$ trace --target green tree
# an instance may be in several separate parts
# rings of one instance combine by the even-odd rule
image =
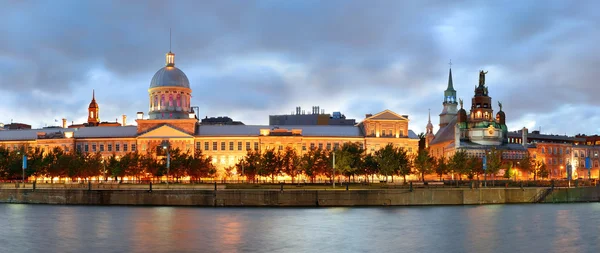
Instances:
[[[413,161],[414,167],[419,174],[422,181],[424,182],[424,176],[433,172],[435,163],[435,159],[429,155],[429,154],[428,150],[422,149],[424,150],[419,151],[417,155],[414,157]]]
[[[547,168],[546,164],[544,162],[540,162],[539,166],[538,173],[541,178],[548,178],[549,174],[549,170]]]
[[[495,175],[499,172],[502,167],[502,151],[497,149],[495,147],[491,148],[487,155],[487,166],[486,173],[492,176],[492,182],[494,186],[495,184]]]
[[[537,180],[538,173],[537,168],[537,163],[530,155],[528,151],[527,151],[523,158],[519,160],[519,164],[522,171],[533,174],[534,176],[534,181]]]
[[[248,150],[246,156],[240,161],[236,165],[237,168],[248,180],[253,181],[257,180],[257,176],[260,169],[261,155],[259,151],[253,150]]]
[[[373,182],[373,178],[375,174],[379,174],[379,165],[377,161],[377,158],[372,154],[366,154],[363,160],[363,172],[368,182],[368,176],[371,175],[371,182]]]
[[[364,150],[359,143],[344,143],[339,149],[334,151],[336,158],[335,164],[336,166],[336,170],[348,178],[348,181],[350,181],[350,177],[356,175],[359,169],[362,165]]]
[[[461,176],[464,173],[465,169],[463,169],[467,166],[468,156],[467,158],[467,153],[463,150],[459,150],[455,152],[450,160],[449,165],[450,170],[454,173],[456,173],[459,175],[459,179],[462,179]]]

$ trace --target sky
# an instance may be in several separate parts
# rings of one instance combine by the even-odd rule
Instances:
[[[468,108],[481,70],[488,71],[486,82],[496,113],[498,100],[502,102],[509,130],[528,128],[550,134],[598,134],[600,130],[600,84],[600,48],[600,1],[443,1],[433,0],[411,1],[346,0],[226,1],[140,1],[10,1],[3,2],[0,12],[3,19],[0,27],[0,123],[20,122],[29,124],[36,128],[60,124],[62,117],[77,124],[87,120],[87,109],[94,89],[102,121],[120,121],[123,114],[128,116],[128,123],[133,124],[137,112],[148,112],[148,87],[154,73],[165,65],[165,54],[169,51],[171,30],[171,49],[176,55],[175,65],[186,73],[193,91],[192,105],[200,107],[199,117],[229,116],[248,125],[268,124],[268,115],[291,114],[298,105],[309,113],[314,105],[329,113],[339,111],[359,122],[369,113],[375,114],[387,109],[409,117],[409,128],[417,133],[424,132],[430,108],[436,132],[451,60],[454,86]]]

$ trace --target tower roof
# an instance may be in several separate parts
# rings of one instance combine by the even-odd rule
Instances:
[[[95,100],[95,92],[93,89],[93,95],[92,100],[89,105],[89,108],[98,108],[98,105],[96,101]]]
[[[448,85],[446,91],[451,91],[455,92],[454,88],[453,87],[453,83],[452,76],[451,67],[449,71]]]
[[[188,79],[184,72],[176,67],[174,62],[175,54],[170,51],[166,55],[166,66],[158,70],[153,77],[151,81],[150,88],[163,87],[167,86],[172,87],[179,87],[190,88]]]

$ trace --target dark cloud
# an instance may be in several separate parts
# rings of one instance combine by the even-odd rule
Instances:
[[[3,114],[0,121],[20,117],[25,121],[51,121],[58,116],[83,119],[91,91],[95,87],[107,121],[126,113],[132,116],[138,111],[147,111],[146,91],[151,77],[164,63],[164,55],[169,49],[169,28],[173,31],[172,49],[177,55],[177,66],[187,73],[194,90],[193,102],[207,115],[232,115],[250,123],[267,123],[268,114],[287,113],[299,105],[308,108],[314,104],[330,110],[339,110],[360,120],[367,114],[387,109],[410,115],[412,128],[421,133],[427,121],[427,109],[431,108],[435,126],[441,109],[442,94],[447,82],[447,60],[452,58],[455,86],[468,108],[480,68],[489,70],[488,84],[495,103],[503,100],[510,127],[532,122],[557,132],[596,132],[600,120],[592,113],[600,105],[595,95],[600,91],[596,83],[600,76],[595,68],[600,62],[595,43],[600,40],[598,4],[592,1],[581,1],[576,4],[560,1],[414,1],[143,1],[60,1],[47,2],[6,2],[0,10],[4,22],[0,26],[0,91],[5,99],[0,104]],[[576,129],[562,118],[579,112],[585,125]],[[34,101],[12,109],[15,103],[24,99]]]

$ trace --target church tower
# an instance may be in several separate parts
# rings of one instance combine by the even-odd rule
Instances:
[[[100,120],[99,117],[99,108],[97,103],[95,100],[95,92],[93,89],[93,95],[92,100],[89,105],[88,110],[88,120],[87,122],[89,126],[95,126],[99,125]]]
[[[443,109],[442,113],[439,115],[440,119],[439,123],[440,129],[448,125],[451,120],[457,115],[457,106],[456,91],[453,87],[452,73],[450,67],[449,73],[448,84],[447,88],[444,92],[444,96]]]
[[[433,133],[433,125],[431,122],[430,111],[429,109],[428,123],[426,127],[426,136],[425,134],[426,141],[425,148],[429,148],[429,143],[433,140],[435,136]]]

